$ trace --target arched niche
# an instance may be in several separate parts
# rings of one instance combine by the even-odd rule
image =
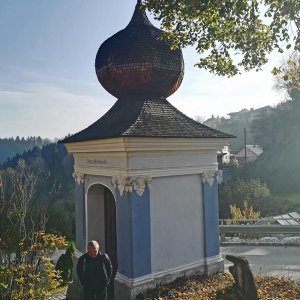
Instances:
[[[116,210],[115,199],[113,194],[109,188],[104,185],[99,183],[95,183],[88,187],[87,195],[86,210],[86,218],[87,222],[86,231],[87,240],[95,240],[99,242],[102,251],[106,252],[109,256],[112,262],[115,273],[117,269],[117,243],[116,220]]]

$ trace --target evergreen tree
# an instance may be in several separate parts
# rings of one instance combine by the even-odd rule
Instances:
[[[56,270],[60,271],[60,275],[62,279],[62,284],[64,285],[71,281],[72,280],[73,268],[73,261],[72,259],[75,253],[75,246],[73,242],[70,242],[69,245],[64,254],[61,255],[58,260],[55,267]]]

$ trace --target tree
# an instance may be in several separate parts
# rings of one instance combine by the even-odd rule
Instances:
[[[297,89],[299,93],[300,87],[300,54],[298,51],[296,54],[295,52],[287,62],[283,64],[281,68],[277,70],[275,70],[276,77],[276,81],[275,88],[279,90],[285,90],[287,93],[289,98],[297,98]]]
[[[2,254],[0,260],[0,300],[38,300],[47,299],[51,290],[57,288],[61,283],[60,272],[56,271],[50,259],[51,255],[58,249],[56,248],[65,246],[65,240],[61,237],[56,236],[52,234],[46,234],[43,232],[34,232],[32,236],[23,239],[19,241],[20,257],[16,258]]]
[[[52,144],[45,144],[41,149],[37,147],[27,151],[20,155],[13,157],[2,165],[4,170],[11,169],[16,169],[20,159],[24,160],[31,171],[38,175],[38,179],[34,196],[31,201],[31,213],[33,217],[43,216],[45,226],[44,229],[52,233],[65,236],[70,239],[73,239],[75,230],[74,223],[74,179],[72,178],[73,168],[73,157],[67,153],[66,147],[60,144],[50,143]]]
[[[72,259],[75,253],[75,246],[73,242],[71,242],[65,252],[65,253],[60,256],[56,264],[55,269],[61,272],[62,284],[64,285],[71,281],[72,280],[73,266],[73,261]]]
[[[31,201],[36,190],[37,180],[37,176],[28,168],[23,160],[20,160],[16,169],[9,168],[6,170],[0,170],[0,180],[2,188],[0,215],[0,244],[2,251],[4,247],[8,247],[4,249],[7,251],[16,253],[17,258],[19,256],[19,248],[16,243],[29,235],[28,228]],[[5,245],[2,244],[2,241],[6,241]],[[33,225],[34,220],[31,220]]]
[[[272,191],[277,194],[283,194],[300,193],[300,188],[297,179],[300,175],[300,162],[298,158],[300,151],[300,125],[299,121],[300,107],[300,60],[299,55],[293,57],[293,63],[289,63],[284,66],[283,70],[277,77],[276,87],[287,91],[287,99],[276,106],[270,114],[261,117],[254,122],[252,126],[252,130],[255,142],[263,147],[264,153],[257,160],[254,165],[255,172],[266,182]]]
[[[252,126],[252,130],[254,137],[256,143],[260,145],[266,150],[282,149],[286,147],[286,145],[293,143],[300,138],[299,130],[300,130],[299,120],[300,106],[300,53],[295,53],[288,62],[282,65],[281,70],[277,72],[275,88],[286,92],[286,100],[278,104],[269,115],[262,116],[255,121]]]
[[[241,223],[234,220],[244,220],[248,223],[245,224],[252,224],[246,221],[249,220],[254,219],[258,219],[260,216],[260,212],[258,211],[254,211],[252,206],[249,206],[249,205],[246,199],[243,203],[243,207],[242,209],[236,206],[235,204],[229,205],[231,216],[231,217],[233,220],[231,224],[235,224],[236,223],[240,224]]]
[[[244,118],[238,119],[237,120],[233,119],[224,119],[226,118],[213,119],[216,121],[213,125],[210,123],[205,121],[204,124],[210,127],[212,127],[223,132],[227,132],[237,137],[235,138],[230,140],[230,148],[232,152],[236,152],[241,149],[244,145],[244,129],[246,129],[247,133],[247,144],[254,144],[253,139],[252,132],[250,132],[250,130],[251,126],[254,121],[246,116]]]
[[[0,164],[3,163],[18,154],[20,155],[25,151],[27,151],[35,147],[41,148],[41,147],[46,144],[50,142],[49,141],[44,139],[41,139],[41,137],[36,138],[34,137],[28,137],[26,140],[23,136],[21,139],[18,136],[16,139],[10,138],[0,138]]]
[[[267,202],[271,195],[270,191],[266,184],[257,179],[243,180],[238,179],[230,182],[225,183],[220,186],[219,194],[220,212],[220,218],[230,218],[230,205],[235,205],[240,208],[242,208],[246,200],[247,205],[251,206],[256,211],[262,211],[264,207],[264,203]]]
[[[203,123],[205,120],[205,116],[196,115],[194,118],[195,120],[196,121],[200,123]]]
[[[243,69],[247,71],[253,69],[259,70],[268,60],[267,55],[275,49],[282,53],[286,50],[294,48],[295,52],[300,50],[300,0],[222,0],[218,1],[202,0],[143,0],[144,7],[150,10],[161,23],[162,29],[166,31],[165,37],[172,40],[174,48],[179,47],[193,46],[201,57],[196,65],[218,75],[232,76],[238,73]]]
[[[6,170],[0,170],[0,274],[0,300],[16,300],[45,299],[50,289],[55,288],[60,284],[60,279],[59,272],[55,271],[54,267],[50,260],[50,256],[57,247],[61,247],[65,245],[64,238],[51,234],[46,234],[42,229],[46,225],[32,214],[32,202],[37,184],[37,176],[21,159],[16,169],[9,168]]]

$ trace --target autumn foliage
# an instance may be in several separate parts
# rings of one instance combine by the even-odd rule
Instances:
[[[47,299],[50,291],[57,288],[61,283],[61,272],[55,270],[54,266],[51,260],[52,255],[58,248],[65,247],[66,243],[64,238],[53,234],[45,233],[46,215],[42,210],[37,214],[40,218],[34,218],[32,213],[33,197],[36,191],[37,180],[37,176],[24,162],[20,160],[16,169],[0,170],[0,300],[38,300]]]
[[[0,273],[0,299],[5,300],[45,299],[51,290],[55,289],[61,284],[60,276],[60,272],[55,270],[50,258],[51,254],[59,247],[65,246],[65,239],[52,234],[46,234],[43,232],[36,232],[31,240],[25,239],[19,242],[20,250],[18,257],[11,256],[10,258],[5,255],[1,256]]]

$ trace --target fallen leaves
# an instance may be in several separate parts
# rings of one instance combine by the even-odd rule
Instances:
[[[233,285],[234,281],[230,273],[225,273],[223,274],[209,276],[205,279],[199,276],[194,276],[187,278],[179,278],[173,282],[168,284],[159,286],[155,289],[147,291],[143,296],[139,295],[137,299],[144,300],[166,300],[170,299],[185,300],[207,300],[212,299],[219,300],[240,299],[235,292]],[[286,278],[280,278],[268,276],[256,276],[255,278],[260,300],[291,300],[300,299],[300,282],[296,282]]]

